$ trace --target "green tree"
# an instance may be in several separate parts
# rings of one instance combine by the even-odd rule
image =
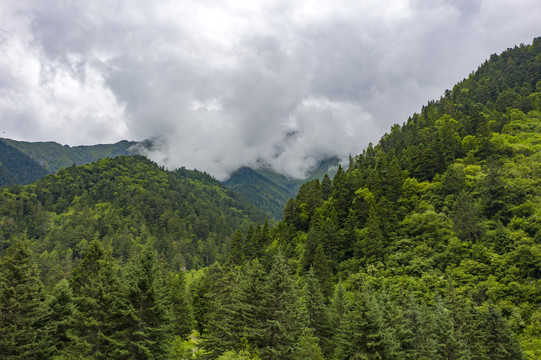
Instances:
[[[237,285],[233,290],[232,298],[234,315],[233,318],[233,323],[236,327],[236,331],[243,333],[244,339],[251,347],[257,350],[261,350],[265,345],[265,337],[266,323],[268,314],[265,305],[265,301],[268,295],[265,291],[265,286],[267,279],[267,275],[262,265],[257,258],[251,262],[245,264]]]
[[[70,287],[67,279],[62,279],[54,287],[51,295],[46,302],[48,312],[47,317],[47,334],[48,340],[51,345],[53,351],[52,355],[62,358],[68,356],[64,351],[71,346],[72,340],[71,332],[74,325],[73,313],[75,308],[73,293]]]
[[[348,305],[344,319],[341,324],[337,338],[336,348],[334,354],[334,358],[339,359],[349,359],[353,358],[368,359],[391,359],[396,358],[398,343],[393,331],[390,331],[385,323],[381,305],[376,297],[372,294],[370,289],[366,287],[363,292],[355,291]]]
[[[229,258],[228,262],[233,266],[242,264],[245,258],[244,247],[245,249],[242,232],[239,228],[233,235],[231,242],[229,254]]]
[[[128,275],[127,299],[130,305],[122,330],[123,334],[126,338],[128,357],[138,359],[166,359],[168,352],[168,341],[170,340],[172,327],[170,310],[165,301],[166,292],[162,274],[159,269],[157,262],[155,250],[149,245],[145,245],[136,260],[131,264]]]
[[[49,350],[46,346],[44,323],[45,310],[44,305],[44,297],[41,283],[38,278],[35,268],[31,261],[31,256],[25,238],[16,240],[6,251],[4,257],[0,263],[0,353],[3,359],[37,359],[46,356]]]
[[[506,321],[503,317],[499,309],[490,303],[487,310],[484,314],[481,326],[483,330],[483,337],[485,348],[485,356],[489,357],[496,360],[502,359],[524,359],[524,355],[519,343],[516,338],[509,329],[509,327]]]
[[[319,339],[312,333],[311,329],[305,329],[300,337],[295,350],[293,357],[296,360],[323,360],[325,359],[319,345]]]
[[[109,254],[107,254],[99,241],[94,240],[85,253],[85,257],[75,269],[70,283],[73,289],[74,295],[75,309],[73,313],[74,321],[74,335],[72,343],[67,351],[73,358],[79,355],[97,359],[120,358],[127,355],[125,337],[122,331],[129,305],[125,297],[125,284],[121,279],[117,266]]]
[[[318,281],[321,286],[321,292],[326,300],[331,294],[333,290],[333,284],[332,280],[333,278],[331,270],[324,252],[322,244],[319,244],[315,251],[313,263],[313,272]]]
[[[306,325],[314,331],[313,335],[319,339],[319,345],[323,350],[324,353],[329,353],[331,346],[330,342],[331,334],[330,322],[328,309],[325,303],[325,299],[320,289],[321,285],[315,275],[314,269],[312,267],[304,278],[304,286],[302,292],[302,310],[306,318]]]
[[[268,314],[265,335],[265,347],[261,352],[262,358],[286,360],[292,358],[299,334],[300,328],[297,298],[298,298],[295,284],[286,261],[280,251],[275,257],[265,288],[266,298],[264,302],[267,313]]]
[[[169,281],[169,291],[168,300],[171,305],[172,316],[173,318],[172,322],[174,334],[183,338],[188,337],[192,331],[194,323],[192,309],[188,292],[186,285],[184,272],[182,270],[172,275]]]

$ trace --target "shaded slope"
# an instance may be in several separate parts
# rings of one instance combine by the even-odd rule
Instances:
[[[223,184],[239,194],[259,208],[270,213],[276,219],[281,218],[284,204],[293,195],[291,191],[281,186],[262,175],[257,171],[247,167],[242,167],[233,173],[231,177]]]
[[[296,195],[303,183],[316,179],[322,180],[326,173],[332,178],[336,172],[339,162],[339,158],[332,158],[321,161],[308,178],[304,179],[291,179],[282,174],[276,172],[269,167],[263,167],[255,169],[247,167],[243,167],[234,172],[223,184],[232,189],[261,209],[272,215],[276,219],[281,219],[283,216],[283,210],[285,205],[288,200]]]
[[[48,174],[47,171],[31,158],[14,148],[0,141],[0,186],[5,186],[15,184],[28,184]]]

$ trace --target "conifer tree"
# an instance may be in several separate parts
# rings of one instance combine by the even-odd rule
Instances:
[[[235,318],[235,313],[234,304],[231,300],[234,289],[238,281],[238,273],[239,267],[233,268],[225,266],[223,267],[216,265],[212,272],[206,275],[213,277],[210,279],[208,292],[205,296],[208,300],[206,319],[206,323],[201,336],[201,344],[204,349],[203,358],[212,359],[221,354],[229,350],[233,350],[239,347],[243,335],[242,330],[238,328],[238,319]]]
[[[47,300],[47,337],[52,349],[52,355],[58,357],[68,356],[65,350],[69,348],[72,341],[71,331],[74,325],[73,313],[75,308],[73,293],[69,285],[68,280],[64,279],[57,283],[53,289],[51,296]]]
[[[319,345],[325,354],[330,351],[330,345],[331,329],[328,309],[325,303],[325,300],[320,289],[321,285],[315,275],[313,267],[311,268],[304,278],[304,285],[302,293],[303,305],[302,309],[305,317],[306,317],[306,325],[313,330],[313,335],[317,337],[319,341]]]
[[[290,270],[283,255],[279,252],[275,257],[265,288],[266,298],[264,302],[268,316],[267,320],[265,336],[265,347],[261,353],[262,357],[268,359],[285,360],[292,359],[295,346],[298,338],[301,325],[300,325],[297,300],[297,294],[294,281],[290,274]]]
[[[433,359],[458,360],[467,360],[471,358],[471,353],[469,350],[465,341],[463,341],[463,336],[460,332],[460,328],[457,328],[454,323],[451,312],[446,307],[441,299],[437,299],[437,300],[431,311],[434,318],[434,328],[433,330],[435,338],[436,353]]]
[[[366,223],[366,227],[359,232],[359,238],[357,246],[357,256],[364,259],[368,263],[372,263],[383,260],[384,248],[384,236],[381,227],[381,223],[376,210],[376,206],[372,205],[370,207],[368,219]]]
[[[333,295],[331,299],[329,309],[330,317],[330,321],[332,328],[336,330],[339,329],[344,318],[346,310],[346,292],[343,286],[341,280],[336,286],[334,290]]]
[[[325,358],[319,345],[319,339],[314,335],[312,329],[305,329],[300,337],[295,349],[293,356],[293,359],[298,360],[324,360]]]
[[[239,279],[237,286],[234,288],[231,300],[233,304],[235,330],[243,333],[245,341],[255,350],[261,350],[264,346],[264,340],[267,316],[267,311],[264,303],[267,295],[265,291],[265,284],[267,280],[267,276],[260,261],[256,259],[250,263],[246,263]]]
[[[398,334],[402,348],[403,359],[437,359],[437,354],[436,350],[437,342],[435,331],[435,324],[433,315],[426,305],[419,303],[412,294],[409,294],[405,305],[401,327],[399,329]]]
[[[368,288],[364,288],[362,293],[357,290],[348,304],[346,313],[340,327],[336,347],[333,358],[340,359],[360,358],[373,359],[397,359],[397,340],[392,332],[387,331],[387,329],[381,307],[377,299]]]
[[[127,355],[125,338],[121,331],[129,307],[125,298],[125,284],[121,280],[116,265],[110,255],[106,253],[99,240],[94,240],[85,253],[84,259],[74,270],[71,283],[74,294],[75,309],[73,313],[74,321],[74,327],[73,340],[67,352],[73,356],[80,355],[97,359],[120,358]]]
[[[169,282],[169,293],[168,300],[171,305],[172,317],[173,333],[178,336],[185,338],[190,334],[193,328],[194,322],[191,304],[190,301],[186,286],[184,273],[182,270],[177,273],[173,274]]]
[[[167,345],[172,331],[170,310],[165,301],[166,292],[163,282],[163,276],[159,270],[155,251],[149,243],[143,247],[141,253],[131,267],[128,277],[127,299],[130,306],[127,314],[127,318],[123,325],[122,332],[126,339],[127,350],[130,358],[141,359],[165,359],[168,353]]]
[[[319,244],[315,251],[313,263],[313,271],[314,275],[317,279],[321,287],[321,292],[326,300],[329,298],[333,290],[332,280],[333,276],[327,259],[324,252],[323,245]]]
[[[228,263],[232,266],[240,265],[243,263],[245,256],[244,251],[244,247],[242,231],[239,228],[234,234],[231,241]]]
[[[481,328],[484,329],[483,334],[483,338],[485,346],[485,356],[489,357],[496,360],[513,359],[520,360],[525,358],[520,345],[517,340],[511,332],[506,321],[503,317],[500,310],[490,303],[487,310],[484,314],[483,319],[481,324]]]
[[[328,174],[325,174],[323,179],[321,183],[321,189],[323,200],[326,201],[330,198],[332,191],[332,182]]]
[[[37,359],[46,356],[49,350],[46,345],[43,320],[45,315],[44,300],[41,283],[38,278],[35,268],[31,261],[30,252],[24,238],[15,241],[6,251],[4,257],[0,262],[0,356],[4,359]]]

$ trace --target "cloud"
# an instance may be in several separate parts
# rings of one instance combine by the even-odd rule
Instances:
[[[0,120],[7,137],[32,141],[52,140],[73,145],[154,138],[160,146],[148,156],[171,168],[182,166],[204,170],[222,179],[239,166],[265,162],[289,176],[300,177],[318,160],[335,155],[343,157],[361,152],[368,142],[374,142],[395,123],[402,123],[429,100],[437,98],[477,67],[490,55],[522,42],[527,44],[537,35],[541,6],[534,0],[363,1],[341,0],[318,4],[306,0],[290,1],[165,0],[159,2],[137,1],[21,1],[9,0],[0,5]]]

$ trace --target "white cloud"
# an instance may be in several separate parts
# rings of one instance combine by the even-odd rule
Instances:
[[[522,42],[529,43],[537,34],[541,6],[534,0],[363,1],[343,0],[315,4],[308,0],[290,1],[165,0],[160,2],[136,1],[8,1],[0,3],[0,120],[7,137],[29,140],[50,140],[72,144],[100,143],[128,139],[160,138],[162,142],[161,150],[149,156],[170,167],[185,166],[207,171],[221,178],[239,166],[265,161],[291,176],[299,176],[318,159],[333,155],[345,156],[360,152],[370,141],[375,142],[394,123],[401,123],[429,100],[436,98],[472,71],[490,55]]]

